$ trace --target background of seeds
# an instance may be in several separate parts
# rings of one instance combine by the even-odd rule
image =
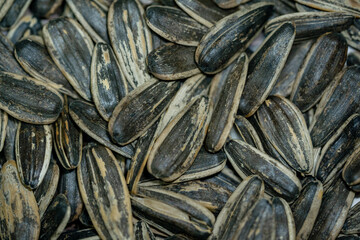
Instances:
[[[360,1],[306,0],[243,1],[239,0],[166,0],[152,1],[116,0],[0,0],[0,97],[0,239],[223,239],[360,239],[360,204],[356,204],[356,192],[360,192],[360,118],[358,114],[360,101]]]

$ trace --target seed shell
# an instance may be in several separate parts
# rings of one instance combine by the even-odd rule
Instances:
[[[211,74],[219,72],[232,63],[249,44],[261,29],[261,28],[270,15],[272,7],[272,5],[268,3],[259,3],[251,5],[250,8],[238,11],[228,16],[217,22],[201,40],[195,54],[195,59],[199,67],[204,73]]]
[[[4,146],[5,141],[6,137],[7,127],[8,121],[8,117],[7,113],[0,110],[0,152],[1,152]]]
[[[151,52],[153,48],[152,43],[151,33],[145,22],[144,15],[144,10],[141,4],[136,0],[116,0],[110,7],[108,14],[108,21],[107,21],[110,40],[116,56],[117,56],[120,66],[130,86],[134,89],[152,78],[147,72],[146,63],[146,55]]]
[[[357,203],[357,204],[350,208],[350,209],[346,218],[346,220],[341,231],[342,233],[349,234],[356,234],[360,233],[360,216],[359,218],[360,212],[360,203]]]
[[[86,30],[94,41],[95,42],[102,42],[111,43],[108,36],[107,25],[107,18],[106,14],[95,2],[87,0],[66,0],[67,5],[68,5],[76,17],[76,18]]]
[[[150,29],[162,37],[170,41],[181,45],[190,46],[198,46],[199,42],[203,36],[209,29],[196,21],[180,9],[173,7],[155,5],[147,8],[146,11],[146,21]]]
[[[137,222],[135,226],[135,239],[140,240],[154,240],[156,239],[150,228],[146,222],[142,220],[141,220]]]
[[[295,36],[295,26],[291,23],[284,23],[275,30],[264,41],[264,42],[257,52],[253,54],[249,63],[248,73],[242,97],[241,98],[238,112],[239,112],[246,117],[252,116],[255,112],[265,100],[270,93],[285,64],[288,55],[289,55]]]
[[[2,109],[15,118],[28,123],[37,124],[48,124],[54,122],[59,115],[63,107],[63,98],[56,90],[45,84],[33,78],[23,76],[4,72],[0,72],[0,109]]]
[[[359,0],[346,0],[342,1],[332,0],[295,0],[298,2],[307,6],[325,11],[338,12],[347,12],[352,14],[359,18],[360,16],[360,9],[359,11],[360,4]]]
[[[22,185],[16,167],[15,161],[11,160],[5,163],[1,169],[0,190],[0,239],[38,239],[40,232],[40,221],[39,210],[33,192]]]
[[[91,91],[94,103],[98,111],[103,118],[108,121],[111,116],[114,109],[119,102],[123,98],[127,95],[128,91],[128,85],[126,80],[119,65],[110,45],[103,43],[97,43],[94,49],[91,66]]]
[[[63,194],[58,194],[53,201],[46,211],[41,221],[41,225],[40,238],[38,239],[57,239],[61,233],[65,228],[69,220],[71,211],[69,203],[65,195]]]
[[[0,3],[0,21],[2,20],[8,11],[11,7],[14,1],[15,0],[1,0]]]
[[[16,137],[16,144],[15,148],[16,156],[16,160],[20,178],[21,178],[23,184],[31,189],[37,188],[41,183],[47,171],[50,161],[52,149],[52,137],[50,127],[49,125],[38,125],[23,123],[19,123],[17,132]]]
[[[320,37],[313,45],[305,58],[301,68],[299,69],[292,91],[290,99],[302,112],[307,111],[315,105],[320,99],[327,86],[334,80],[336,74],[341,71],[345,63],[347,55],[347,44],[345,39],[339,34],[334,33],[332,34],[326,34]]]
[[[239,226],[239,222],[245,217],[250,208],[263,196],[264,192],[264,184],[262,180],[258,176],[254,175],[246,178],[236,189],[232,194],[223,208],[217,217],[212,234],[210,239],[233,239],[236,232]]]
[[[238,140],[240,140],[245,142],[262,151],[264,151],[260,138],[255,129],[249,121],[244,117],[240,115],[237,115],[235,119],[234,125],[239,137]]]
[[[39,18],[48,18],[53,14],[59,9],[63,2],[63,0],[32,0],[30,7],[31,12],[34,13],[35,16]]]
[[[134,237],[132,221],[132,217],[129,194],[123,174],[114,156],[110,150],[102,146],[96,146],[84,150],[87,154],[83,158],[80,166],[78,169],[78,179],[81,195],[84,201],[86,209],[96,230],[102,239],[133,239]]]
[[[220,150],[224,145],[232,127],[234,123],[236,114],[244,87],[247,74],[249,61],[245,53],[242,53],[239,57],[236,63],[227,78],[219,97],[219,99],[214,108],[211,118],[205,141],[205,148],[211,152],[216,152]]]
[[[0,29],[5,30],[7,30],[14,24],[23,16],[25,12],[28,8],[31,2],[31,0],[12,0],[14,1],[9,1],[13,3],[12,4],[2,19],[0,23]]]
[[[351,154],[358,148],[360,141],[360,115],[354,114],[342,125],[323,147],[317,165],[315,173],[317,178],[324,183],[329,182],[343,167],[346,161]]]
[[[359,176],[360,170],[360,148],[358,148],[347,158],[346,163],[343,169],[342,173],[342,177],[349,186],[359,185],[360,183],[360,174]]]
[[[359,107],[360,95],[360,66],[352,66],[339,73],[334,81],[325,92],[317,107],[313,121],[310,127],[310,133],[314,147],[319,147],[324,145],[331,137],[334,133],[353,113]]]
[[[78,94],[76,92],[62,73],[59,68],[55,65],[42,41],[42,39],[34,36],[30,36],[17,42],[15,45],[14,54],[16,59],[27,73],[33,77],[46,83],[57,90],[62,93],[70,96],[74,98],[78,98]]]
[[[327,32],[340,32],[350,27],[354,20],[354,16],[350,14],[343,13],[315,12],[301,12],[299,13],[293,13],[280,16],[269,21],[265,27],[265,33],[269,33],[285,22],[293,22],[296,28],[296,34],[295,41],[301,41],[306,40],[317,37]]]
[[[60,175],[60,171],[58,166],[54,160],[51,160],[48,169],[43,180],[39,186],[34,190],[34,194],[39,208],[40,219],[42,217],[45,212],[45,211],[51,202],[56,192],[59,180]]]
[[[60,18],[50,20],[43,28],[43,36],[45,44],[52,59],[73,87],[78,93],[82,97],[87,101],[91,101],[90,82],[90,72],[91,58],[94,46],[91,39],[81,26],[74,19],[62,17]]]
[[[185,12],[190,16],[200,23],[209,28],[213,26],[216,22],[220,20],[227,15],[225,11],[218,7],[213,1],[209,0],[175,0],[176,4]]]
[[[289,205],[284,199],[280,198],[274,198],[272,201],[273,206],[275,215],[275,220],[276,230],[275,239],[284,239],[295,240],[296,234],[294,218],[291,209]]]
[[[148,171],[154,176],[164,181],[173,181],[182,175],[192,164],[201,147],[204,140],[207,127],[208,99],[204,97],[197,97],[190,102],[185,109],[176,116],[167,126],[155,141],[153,148],[149,156],[147,167]]]
[[[194,47],[182,46],[177,44],[169,43],[161,46],[150,53],[147,58],[147,62],[149,71],[156,77],[163,80],[175,80],[187,78],[199,73],[200,71],[195,62],[194,56],[196,48]]]
[[[9,40],[15,44],[17,42],[22,38],[34,34],[34,35],[41,31],[42,26],[39,20],[31,14],[28,14],[23,17],[15,24],[9,29],[7,36]]]
[[[74,121],[79,127],[83,131],[87,134],[92,138],[105,146],[125,157],[130,158],[133,156],[134,152],[133,146],[129,145],[122,147],[116,145],[111,141],[110,136],[107,130],[107,123],[99,114],[94,105],[80,100],[76,100],[71,102],[69,106],[69,111],[70,115]]]
[[[267,191],[278,196],[283,198],[288,201],[291,201],[296,199],[300,192],[302,187],[300,182],[294,173],[282,164],[266,154],[246,143],[238,140],[230,140],[225,147],[225,152],[227,155],[230,162],[241,178],[245,178],[248,176],[243,173],[243,171],[251,172],[253,174],[257,174],[264,180]]]
[[[110,134],[113,140],[121,145],[125,145],[133,141],[146,132],[156,121],[166,109],[179,88],[180,84],[179,82],[161,82],[152,80],[133,91],[120,101],[120,102],[116,107],[109,121],[108,128]]]
[[[310,240],[321,239],[335,239],[340,232],[343,225],[346,219],[346,216],[349,210],[355,194],[347,188],[345,182],[339,177],[330,187],[324,194],[320,210],[309,238]]]

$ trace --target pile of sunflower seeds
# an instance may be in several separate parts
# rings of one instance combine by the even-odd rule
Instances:
[[[301,239],[360,239],[360,203],[356,204],[356,194],[360,189],[360,0],[161,0],[155,1],[119,0],[0,0],[0,82],[0,239],[209,239],[213,240],[244,239],[288,240]]]

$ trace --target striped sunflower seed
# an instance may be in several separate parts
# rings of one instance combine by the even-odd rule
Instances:
[[[195,59],[199,67],[204,73],[211,74],[219,72],[232,63],[240,55],[243,50],[245,50],[253,38],[256,37],[261,28],[270,15],[273,4],[265,3],[252,4],[250,8],[238,11],[228,16],[217,22],[201,40],[195,54]]]
[[[109,9],[107,22],[108,26],[108,30],[111,44],[119,62],[121,68],[128,82],[129,86],[134,89],[153,78],[148,74],[146,66],[146,55],[151,52],[153,48],[152,42],[151,33],[146,24],[144,17],[144,10],[141,4],[136,0],[115,0]]]
[[[238,112],[247,117],[252,116],[255,112],[266,99],[270,93],[285,64],[288,55],[289,55],[295,36],[295,26],[291,23],[284,23],[275,30],[265,39],[258,51],[253,54],[249,63],[248,73],[243,93],[240,102]]]
[[[25,37],[27,37],[33,34],[38,34],[39,31],[41,31],[42,26],[39,20],[31,14],[28,14],[23,17],[15,24],[9,29],[7,36],[8,39],[15,44],[17,42],[21,39]]]
[[[360,233],[360,216],[359,218],[360,212],[360,203],[357,203],[357,204],[350,208],[350,209],[347,215],[346,220],[342,228],[341,232],[347,234],[356,234]]]
[[[147,8],[146,11],[146,21],[150,29],[162,37],[170,41],[181,45],[190,46],[198,46],[199,42],[205,33],[206,34],[208,32],[208,28],[199,23],[192,18],[179,8],[165,6],[155,5]]]
[[[63,0],[32,0],[30,7],[31,11],[33,12],[36,17],[43,18],[49,18],[50,16],[58,11],[63,2]]]
[[[46,173],[49,166],[51,156],[52,148],[52,137],[51,133],[50,126],[46,125],[36,125],[24,123],[19,123],[17,132],[16,137],[16,144],[15,148],[16,156],[16,160],[20,178],[23,184],[31,189],[35,189],[40,185],[44,178]]]
[[[12,0],[9,2],[12,2],[11,6],[8,9],[6,13],[2,18],[0,22],[0,29],[4,30],[8,30],[12,25],[16,24],[16,23],[24,14],[29,6],[31,2],[31,0]]]
[[[100,240],[100,238],[97,233],[93,228],[89,228],[91,229],[72,230],[67,230],[62,233],[59,237],[58,239],[61,240],[90,240],[88,239],[95,240]]]
[[[234,123],[236,114],[244,87],[247,73],[248,69],[249,60],[245,53],[242,53],[239,57],[228,76],[221,92],[218,100],[213,110],[208,130],[206,135],[205,144],[206,149],[212,152],[216,152],[220,150],[224,145]]]
[[[83,158],[78,169],[78,181],[82,198],[84,201],[86,209],[96,230],[102,239],[134,239],[131,208],[130,203],[130,198],[124,177],[119,165],[111,151],[105,147],[99,146],[90,147],[84,150]]]
[[[11,160],[5,163],[1,170],[0,185],[0,239],[32,239],[34,240],[39,238],[40,230],[40,221],[39,210],[33,192],[22,185],[19,175],[18,175],[15,161]]]
[[[11,7],[14,1],[15,0],[1,0],[0,3],[0,21],[4,18],[6,14]]]
[[[165,44],[154,50],[147,56],[147,63],[149,71],[156,77],[163,80],[175,80],[187,78],[200,73],[200,70],[197,66],[195,62],[194,56],[196,48],[194,47],[182,46],[177,44],[169,43]]]
[[[16,60],[13,53],[14,49],[13,50],[13,45],[7,37],[5,36],[0,32],[0,58],[2,59],[6,59],[6,61],[0,61],[0,71],[8,72],[23,75],[27,75],[26,73],[19,64]]]
[[[295,0],[298,2],[307,6],[318,9],[326,11],[337,12],[347,12],[352,14],[356,16],[356,17],[360,17],[360,9],[359,11],[360,1],[358,0],[346,0],[342,1],[332,0]]]
[[[275,239],[282,239],[295,240],[296,235],[295,224],[293,214],[289,205],[284,199],[280,198],[275,198],[271,200],[273,205],[275,216],[275,223],[276,227],[275,234]]]
[[[150,228],[146,222],[141,220],[137,222],[135,226],[135,239],[140,240],[154,240],[156,239]]]
[[[302,112],[308,111],[311,108],[319,101],[326,88],[334,79],[335,75],[341,71],[345,63],[348,49],[347,47],[346,40],[339,34],[332,33],[334,34],[326,34],[320,37],[313,45],[304,60],[298,72],[292,91],[290,99]]]
[[[15,118],[28,123],[37,124],[48,124],[54,122],[58,117],[63,107],[63,98],[57,91],[44,83],[32,78],[5,72],[0,72],[0,109],[2,109]]]
[[[360,174],[359,176],[360,170],[360,148],[358,148],[347,158],[346,163],[343,169],[342,173],[342,177],[349,186],[353,186],[358,185],[360,184]],[[352,190],[357,190],[357,188]]]
[[[255,129],[249,121],[244,117],[240,115],[237,115],[235,119],[234,125],[237,132],[238,136],[239,137],[234,140],[240,140],[245,142],[262,151],[264,151],[260,138],[257,133]]]
[[[61,17],[56,19],[51,20],[43,27],[43,36],[45,44],[52,59],[64,75],[69,82],[82,98],[88,101],[92,101],[90,89],[90,70],[91,58],[94,46],[91,39],[81,26],[74,19]]]
[[[1,152],[4,146],[5,141],[6,137],[7,128],[8,120],[8,116],[6,112],[0,110],[0,152]]]
[[[111,46],[105,43],[97,43],[95,46],[92,58],[91,69],[91,91],[93,100],[98,111],[101,116],[107,121],[109,120],[111,116],[114,109],[120,100],[126,96],[129,90],[127,82],[124,75],[112,50]]]

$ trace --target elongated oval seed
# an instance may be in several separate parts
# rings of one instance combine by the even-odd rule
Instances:
[[[296,228],[296,239],[308,239],[313,227],[319,211],[322,202],[323,190],[323,186],[321,182],[316,180],[317,181],[311,181],[304,186],[298,198],[294,202],[291,207],[293,212],[294,219]]]
[[[41,183],[47,171],[50,161],[51,154],[52,150],[52,137],[50,127],[47,125],[36,125],[24,123],[19,123],[16,138],[16,144],[15,148],[16,154],[16,160],[20,177],[24,185],[32,189],[37,188]]]
[[[146,20],[148,25],[153,31],[169,41],[179,44],[187,46],[197,46],[199,42],[203,36],[209,29],[196,21],[180,9],[172,7],[164,6],[151,6],[146,9]]]
[[[360,182],[360,148],[357,148],[347,159],[347,161],[344,167],[342,172],[342,176],[346,183],[350,186],[358,185]]]
[[[28,72],[32,76],[48,84],[60,92],[68,95],[74,98],[79,98],[76,92],[65,77],[60,70],[55,64],[51,58],[46,48],[41,41],[43,40],[34,37],[30,37],[18,41],[15,45],[14,54],[17,60],[26,72]]]
[[[276,230],[275,239],[284,239],[295,240],[296,234],[295,225],[293,215],[291,209],[289,205],[284,199],[280,198],[274,198],[272,201],[273,206],[275,215],[275,220]]]
[[[33,192],[22,185],[16,167],[15,161],[11,160],[5,163],[1,170],[0,187],[0,239],[24,239],[35,240],[39,238],[40,230],[40,221],[39,210]]]
[[[213,74],[222,70],[233,62],[248,45],[260,29],[270,15],[272,7],[272,5],[267,3],[257,3],[259,4],[254,4],[248,9],[238,11],[228,16],[217,22],[201,40],[195,54],[195,59],[199,67],[204,73]]]
[[[122,171],[114,156],[110,150],[102,146],[97,146],[84,150],[87,152],[78,170],[78,181],[81,195],[84,201],[86,209],[98,234],[104,239],[133,239],[134,237],[129,193],[126,184]]]
[[[0,29],[5,30],[9,29],[13,24],[14,24],[22,17],[29,6],[31,2],[31,0],[13,0],[11,6],[6,13],[2,19],[0,23]]]
[[[118,62],[112,50],[111,46],[105,43],[97,43],[94,49],[91,66],[91,91],[94,102],[97,109],[101,116],[107,121],[108,121],[111,116],[114,109],[119,102],[123,98],[127,95],[128,91],[128,85],[126,80],[118,64]]]
[[[185,109],[176,116],[166,127],[156,140],[149,156],[147,167],[148,170],[152,175],[165,181],[172,181],[181,176],[192,164],[201,147],[205,137],[205,132],[207,128],[208,99],[204,97],[197,97],[190,102]]]
[[[271,32],[280,25],[285,22],[293,22],[296,28],[296,34],[295,41],[297,42],[317,37],[328,32],[340,32],[350,27],[350,26],[354,20],[354,16],[350,14],[342,13],[314,12],[302,12],[298,13],[293,13],[280,16],[273,19],[269,21],[265,27],[265,33],[270,33]]]
[[[234,124],[236,129],[239,136],[239,140],[241,140],[253,146],[262,151],[264,151],[260,138],[254,127],[252,125],[246,118],[240,115],[239,115],[235,117],[235,122]]]
[[[130,143],[143,134],[148,129],[152,126],[165,110],[178,89],[181,83],[177,82],[161,82],[153,80],[155,81],[150,81],[133,91],[120,101],[120,102],[116,107],[109,121],[108,128],[110,134],[113,140],[122,145]]]
[[[147,62],[149,71],[155,76],[160,79],[165,80],[174,80],[187,78],[199,73],[200,73],[200,70],[195,63],[194,56],[196,48],[178,45],[178,44],[169,43],[165,44],[154,50],[147,56]]]
[[[102,42],[111,43],[108,36],[107,25],[107,17],[105,12],[96,4],[92,1],[84,0],[66,0],[67,5],[68,5],[78,20],[89,34],[95,42]]]
[[[91,39],[79,24],[75,20],[68,18],[62,18],[64,17],[51,20],[44,26],[43,31],[44,42],[52,59],[73,87],[79,94],[83,98],[88,101],[92,100],[90,89],[90,71],[91,57],[94,47]]]
[[[359,106],[360,102],[360,66],[351,66],[336,76],[336,80],[334,82],[325,92],[317,107],[315,114],[315,118],[310,127],[310,132],[314,147],[323,146],[326,142],[334,133],[353,113]]]
[[[218,239],[233,239],[238,226],[239,226],[239,221],[241,221],[249,210],[259,199],[263,197],[264,191],[264,184],[260,177],[254,175],[247,178],[240,184],[232,194],[223,208],[217,217],[212,234],[209,239],[213,240]]]
[[[270,93],[285,64],[288,55],[289,55],[295,35],[295,29],[293,23],[285,23],[280,26],[266,38],[264,42],[257,52],[254,53],[249,63],[248,74],[243,93],[239,106],[239,112],[246,117],[252,116],[262,103],[263,103]]]
[[[304,173],[309,173],[312,169],[314,164],[312,143],[309,132],[302,114],[296,106],[288,100],[282,97],[276,96],[272,96],[261,106],[257,112],[257,114],[259,125],[267,141],[271,143],[284,160],[293,168],[297,171]]]
[[[233,125],[235,120],[235,116],[238,108],[241,96],[243,91],[248,70],[249,61],[245,53],[242,53],[239,57],[236,63],[227,78],[213,112],[211,118],[205,141],[205,147],[211,152],[217,152],[223,147]]]
[[[9,29],[7,36],[11,42],[15,43],[14,44],[23,38],[27,37],[31,34],[36,34],[40,31],[41,31],[42,26],[39,19],[38,19],[31,14],[28,14],[23,17],[15,24]]]
[[[352,14],[358,17],[360,17],[360,11],[359,9],[360,5],[360,1],[358,0],[346,0],[342,1],[332,0],[295,0],[298,2],[307,6],[318,9],[326,11],[339,12],[347,12]]]
[[[151,52],[153,48],[152,43],[151,33],[145,22],[144,15],[144,10],[141,4],[136,0],[118,0],[113,2],[109,9],[107,22],[109,35],[112,47],[118,59],[121,68],[130,86],[134,89],[152,78],[147,72],[146,65],[146,55]]]
[[[299,180],[293,172],[279,162],[259,150],[244,142],[236,140],[230,140],[225,147],[225,151],[232,165],[241,177],[246,177],[242,173],[244,167],[254,174],[258,174],[264,181],[269,192],[269,190],[288,201],[296,199],[300,192],[301,188],[301,184]]]
[[[70,115],[74,121],[79,127],[83,131],[96,141],[100,143],[123,156],[130,158],[134,155],[134,148],[130,145],[126,145],[128,146],[121,147],[113,143],[107,130],[107,123],[100,115],[93,104],[78,100],[70,103],[69,108]]]
[[[37,124],[48,124],[54,122],[59,115],[63,107],[63,98],[56,90],[37,80],[32,78],[14,74],[4,72],[0,72],[0,109],[2,109],[15,118],[28,123]]]
[[[327,86],[333,81],[336,74],[341,71],[345,63],[347,54],[347,44],[345,39],[339,34],[332,33],[334,34],[327,34],[320,37],[314,44],[308,53],[297,75],[290,98],[293,103],[298,106],[300,110],[304,112],[307,111],[315,105],[320,99]]]

